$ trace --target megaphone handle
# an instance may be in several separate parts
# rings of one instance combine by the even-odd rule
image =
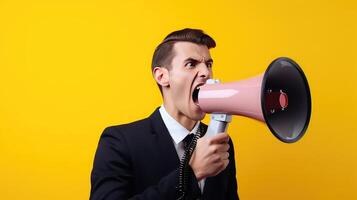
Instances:
[[[226,131],[230,122],[231,122],[232,116],[228,114],[211,114],[211,118],[206,134],[208,136],[213,136],[219,133],[224,132]]]

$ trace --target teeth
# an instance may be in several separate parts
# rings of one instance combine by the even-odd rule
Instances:
[[[200,89],[204,84],[200,84],[196,86],[196,89]]]

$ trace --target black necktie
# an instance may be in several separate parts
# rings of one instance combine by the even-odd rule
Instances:
[[[179,198],[180,200],[185,199],[200,199],[201,194],[200,189],[196,187],[194,193],[190,192],[186,194],[188,185],[189,184],[191,179],[195,176],[194,173],[189,165],[189,161],[191,157],[192,153],[192,149],[189,149],[190,146],[194,146],[192,147],[194,150],[196,143],[192,144],[194,141],[193,140],[195,136],[198,137],[196,136],[202,137],[201,125],[198,129],[197,129],[196,133],[191,133],[187,135],[186,136],[182,141],[183,143],[183,147],[185,152],[181,160],[180,166],[179,169],[179,184],[178,188],[180,189],[180,195],[183,195]],[[196,198],[191,198],[194,197]]]
[[[188,147],[192,141],[193,138],[195,134],[191,133],[187,135],[183,140],[183,147],[185,151],[186,151]]]
[[[194,134],[199,134],[199,138],[203,137],[204,136],[204,132],[202,124],[200,122],[200,124],[195,133],[190,133],[184,138],[183,143],[184,150],[186,151],[186,150],[192,141],[194,136],[196,135]]]

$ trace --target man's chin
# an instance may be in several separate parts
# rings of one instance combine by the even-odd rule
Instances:
[[[189,108],[187,113],[189,118],[195,121],[199,121],[203,119],[205,117],[206,113],[201,110],[200,107],[195,104],[192,104]]]
[[[206,113],[202,112],[198,112],[194,113],[192,116],[191,114],[191,119],[195,121],[199,121],[203,119],[205,117]]]

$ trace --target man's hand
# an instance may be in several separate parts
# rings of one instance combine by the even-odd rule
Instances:
[[[195,174],[197,180],[199,181],[207,177],[214,176],[218,174],[226,168],[229,162],[229,155],[228,151],[229,147],[228,140],[229,142],[229,137],[227,133],[220,133],[212,137],[205,136],[199,139],[198,139],[196,147],[193,153],[189,163]]]

